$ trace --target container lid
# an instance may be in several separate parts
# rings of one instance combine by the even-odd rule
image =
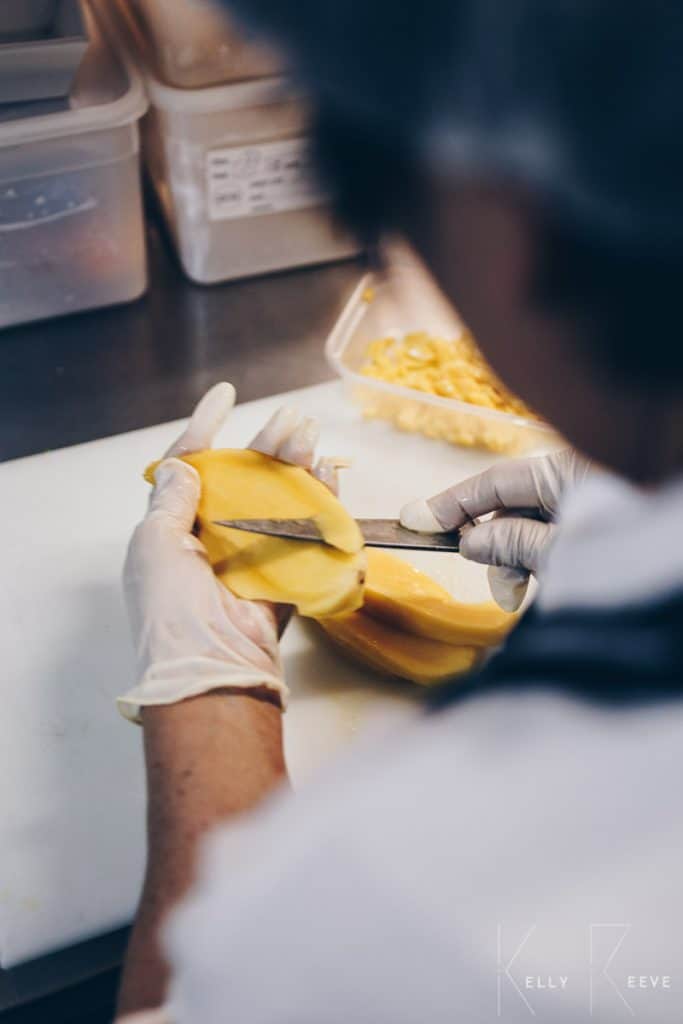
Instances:
[[[285,76],[273,76],[265,78],[224,84],[201,88],[183,89],[166,85],[155,78],[145,67],[144,72],[150,100],[154,106],[165,111],[189,114],[203,114],[231,110],[243,109],[281,102],[283,98],[298,98],[301,94],[296,92],[291,82]]]
[[[91,0],[82,0],[90,43],[77,75],[69,100],[68,110],[17,118],[16,106],[11,120],[0,124],[0,148],[38,141],[70,136],[94,130],[102,130],[128,124],[139,119],[147,108],[148,102],[142,78],[132,62],[106,39],[99,20],[93,12]]]
[[[105,9],[107,21],[115,17],[122,30],[126,46],[144,78],[150,100],[155,107],[166,112],[188,114],[203,114],[261,106],[280,102],[284,99],[302,99],[302,93],[287,76],[276,75],[209,86],[186,89],[167,85],[159,80],[152,70],[146,55],[146,47],[143,33],[130,4],[122,0],[95,0],[98,6],[98,13]]]

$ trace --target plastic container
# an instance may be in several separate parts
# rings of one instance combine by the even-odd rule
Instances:
[[[284,79],[275,77],[192,90],[171,88],[158,81],[147,64],[140,34],[125,1],[98,0],[98,10],[105,12],[112,30],[121,32],[145,76],[151,106],[142,124],[144,161],[174,240],[183,269],[193,281],[206,284],[350,257],[360,251],[357,244],[335,226],[323,195],[308,172],[307,116],[301,97],[288,90]]]
[[[49,34],[40,37],[10,42],[0,40],[0,100],[4,103],[32,101],[68,96],[79,67],[87,50],[88,42],[80,0],[59,0]]]
[[[125,0],[137,20],[146,44],[146,55],[156,76],[168,85],[180,88],[200,88],[216,84],[277,74],[282,70],[274,54],[265,48],[249,42],[231,25],[224,10],[219,10],[213,0]]]
[[[0,104],[0,124],[13,120],[19,120],[61,112],[71,109],[71,105],[68,96],[50,99],[16,103]]]
[[[88,2],[84,6],[91,44],[79,72],[67,111],[0,123],[0,325],[4,326],[135,299],[143,292],[147,283],[139,165],[138,121],[148,106],[143,84],[137,72],[106,43]]]
[[[5,39],[34,38],[47,32],[54,17],[58,0],[0,0],[0,38]]]
[[[191,90],[166,86],[152,73],[136,19],[132,18],[127,0],[96,0],[110,27],[124,39],[145,78],[151,108],[142,123],[144,163],[165,215],[183,270],[195,283],[210,284],[300,266],[348,258],[359,253],[359,245],[333,223],[327,200],[313,180],[308,167],[307,112],[303,102],[280,76]]]
[[[326,343],[326,355],[329,363],[344,381],[350,398],[361,407],[367,417],[391,420],[399,429],[417,432],[456,444],[507,453],[518,453],[554,447],[560,442],[553,430],[542,422],[493,409],[435,395],[363,375],[361,371],[367,357],[368,347],[374,340],[421,331],[446,339],[459,337],[464,327],[418,261],[403,253],[392,261],[386,274],[369,273],[360,280]]]
[[[270,79],[191,91],[171,89],[150,78],[147,82],[151,108],[143,124],[143,147],[146,166],[163,209],[185,273],[194,281],[205,284],[348,257],[358,252],[358,245],[335,226],[326,206],[326,199],[312,179],[308,168],[306,114],[300,97],[285,97],[281,80]]]

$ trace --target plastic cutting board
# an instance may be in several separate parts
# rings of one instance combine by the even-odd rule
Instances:
[[[6,967],[127,923],[132,916],[142,879],[144,850],[144,797],[140,731],[122,720],[114,708],[114,696],[133,683],[133,661],[119,582],[128,536],[144,509],[148,490],[140,472],[171,443],[183,424],[171,423],[0,465],[0,521],[3,539],[3,585],[0,600],[0,646],[4,661],[0,748],[0,965]],[[495,457],[400,433],[383,422],[367,422],[344,400],[340,383],[332,383],[237,406],[218,443],[242,447],[285,400],[322,422],[321,452],[351,456],[354,463],[343,480],[342,497],[356,516],[394,515],[405,500],[432,492],[491,464]],[[284,655],[293,700],[286,717],[287,758],[295,785],[302,785],[372,717],[414,706],[413,689],[365,672],[332,653],[310,627],[294,621],[285,636]],[[482,571],[453,556],[421,554],[419,561],[462,597],[479,600],[487,595]]]

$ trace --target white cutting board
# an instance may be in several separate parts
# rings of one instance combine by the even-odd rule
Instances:
[[[9,966],[123,924],[131,919],[142,879],[144,855],[144,794],[140,731],[118,716],[113,699],[134,682],[133,662],[119,582],[128,536],[145,507],[148,489],[140,477],[143,468],[166,449],[183,425],[171,423],[0,465],[0,526],[3,554],[0,635],[3,669],[0,723],[0,966]],[[352,513],[362,516],[392,516],[410,498],[432,492],[491,464],[496,458],[397,432],[386,423],[365,421],[344,398],[340,384],[335,382],[238,406],[217,442],[221,446],[244,446],[285,398],[322,423],[321,451],[353,457],[353,468],[345,474],[341,495]],[[295,784],[302,784],[372,716],[414,705],[413,689],[367,673],[334,655],[309,625],[293,622],[284,639],[286,673],[293,694],[285,728],[288,764]],[[482,571],[454,556],[424,555],[418,560],[460,596],[478,601],[487,595]]]

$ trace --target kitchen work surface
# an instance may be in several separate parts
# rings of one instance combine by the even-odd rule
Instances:
[[[141,469],[167,447],[182,426],[175,422],[0,465],[0,489],[13,500],[2,504],[2,534],[13,538],[5,553],[5,578],[14,581],[10,595],[3,592],[0,625],[8,681],[0,727],[0,848],[4,851],[0,896],[0,956],[5,967],[123,924],[131,918],[141,882],[144,852],[144,798],[140,731],[121,720],[114,709],[114,697],[129,686],[135,672],[118,580],[128,537],[145,506],[148,488],[141,478]],[[495,457],[400,433],[383,422],[367,422],[343,398],[342,385],[335,382],[295,392],[285,399],[322,423],[322,451],[351,456],[354,467],[345,473],[342,496],[352,513],[360,517],[395,513],[403,502],[489,466]],[[293,622],[285,637],[284,657],[293,699],[285,721],[287,759],[295,785],[303,784],[356,735],[366,721],[414,706],[416,690],[372,675],[337,656],[307,623]],[[463,599],[476,600],[486,596],[482,570],[451,555],[419,553],[410,558]],[[284,400],[281,395],[238,406],[217,443],[242,447]]]
[[[188,283],[175,261],[163,227],[155,215],[146,223],[150,289],[139,301],[53,321],[28,324],[0,331],[0,461],[167,421],[182,416],[213,382],[224,377],[234,382],[242,402],[332,378],[335,374],[326,361],[323,343],[363,271],[357,262],[346,262],[294,271],[207,288]]]
[[[224,377],[235,382],[242,402],[333,378],[324,355],[324,341],[362,272],[362,264],[350,262],[304,269],[208,288],[191,285],[179,269],[152,203],[146,221],[150,289],[142,299],[124,305],[0,331],[0,462],[183,417],[211,383]],[[0,1015],[4,1024],[110,1024],[127,929],[123,928],[0,972]]]

